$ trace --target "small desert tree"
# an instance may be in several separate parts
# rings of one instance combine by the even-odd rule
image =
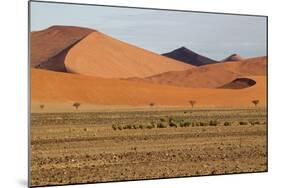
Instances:
[[[256,108],[259,103],[259,100],[252,100],[252,102],[255,106]]]
[[[194,100],[190,100],[189,102],[192,108],[193,108],[196,103],[196,101]]]
[[[42,110],[44,109],[44,105],[42,103],[40,106],[41,111]]]
[[[80,107],[80,103],[76,102],[73,104],[73,107],[77,108],[76,109],[76,110]]]
[[[156,104],[152,102],[148,105],[151,107],[152,107]]]

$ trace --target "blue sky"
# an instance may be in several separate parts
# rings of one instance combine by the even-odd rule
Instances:
[[[183,46],[201,54],[217,60],[222,59],[231,54],[237,53],[245,57],[261,56],[266,55],[266,17],[243,16],[187,12],[154,10],[110,7],[77,5],[51,3],[31,2],[31,31],[44,29],[53,25],[69,25],[93,28],[118,39],[141,47],[160,54],[165,53]]]

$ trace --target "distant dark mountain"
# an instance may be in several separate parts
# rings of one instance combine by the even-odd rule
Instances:
[[[222,62],[235,61],[240,61],[244,59],[238,54],[233,54],[231,55],[226,58],[220,61]]]
[[[168,53],[162,54],[164,56],[177,60],[190,64],[196,66],[200,66],[210,64],[218,63],[218,61],[216,61],[201,55],[194,52],[184,47],[182,47]]]

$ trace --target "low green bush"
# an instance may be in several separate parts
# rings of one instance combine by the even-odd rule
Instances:
[[[248,125],[248,122],[244,121],[240,121],[239,124],[242,125]]]
[[[224,122],[224,126],[231,126],[231,122]]]
[[[257,121],[250,121],[249,123],[252,125],[258,125],[262,123],[258,121]]]
[[[184,127],[187,127],[191,125],[191,122],[187,121],[184,122]]]
[[[183,120],[179,122],[179,126],[181,127],[185,127],[184,122]]]
[[[205,126],[209,125],[205,122],[200,122],[200,124],[199,122],[200,126]]]
[[[166,122],[166,119],[164,118],[160,118],[161,123],[162,122]]]
[[[174,127],[177,128],[178,126],[176,122],[174,121],[170,121],[169,125],[170,127]]]
[[[155,122],[151,122],[151,126],[154,128],[156,128],[157,127],[157,123]]]
[[[112,127],[113,130],[117,130],[117,125],[113,124]]]
[[[209,123],[210,126],[217,126],[218,124],[218,122],[214,120],[211,120]]]
[[[192,127],[196,126],[196,122],[193,122],[191,123]]]
[[[167,125],[165,123],[161,122],[157,124],[157,128],[167,128]]]
[[[169,123],[174,121],[176,120],[172,117],[169,117],[168,120]]]

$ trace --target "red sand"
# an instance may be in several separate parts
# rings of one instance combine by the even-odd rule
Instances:
[[[257,82],[254,86],[244,89],[235,90],[229,89],[215,89],[193,88],[188,88],[169,86],[133,81],[113,79],[106,79],[94,77],[73,74],[56,72],[36,69],[31,69],[31,93],[32,103],[52,104],[51,103],[72,105],[73,102],[79,102],[83,104],[106,105],[131,105],[135,106],[142,105],[149,105],[149,103],[154,102],[156,106],[161,105],[168,106],[172,105],[179,106],[186,106],[189,100],[196,100],[197,106],[216,107],[235,107],[252,106],[251,101],[255,99],[260,100],[260,105],[266,105],[266,76],[253,76],[249,77]]]
[[[70,47],[87,35],[94,31],[94,30],[86,28],[70,26],[53,26],[44,30],[31,32],[31,41],[30,45],[31,49],[31,67],[36,67],[43,63],[48,64],[48,66],[44,69],[50,69],[60,71],[65,71],[64,62],[59,59],[53,57],[57,56],[66,49]],[[53,62],[47,62],[51,60]]]
[[[65,59],[65,64],[68,72],[77,73],[83,75],[94,76],[106,78],[120,78],[137,77],[141,78],[165,72],[172,71],[186,70],[191,68],[194,66],[178,61],[174,60],[146,50],[115,39],[99,32],[93,32],[73,47],[69,51]]]
[[[188,70],[182,71],[176,71],[168,72],[153,76],[142,79],[137,78],[133,78],[130,80],[137,80],[144,81],[150,83],[154,83],[166,85],[171,85],[176,86],[198,88],[216,88],[228,83],[232,81],[237,78],[248,76],[266,76],[266,57],[259,57],[257,58],[252,58],[237,62],[229,62],[213,64],[197,67]]]

